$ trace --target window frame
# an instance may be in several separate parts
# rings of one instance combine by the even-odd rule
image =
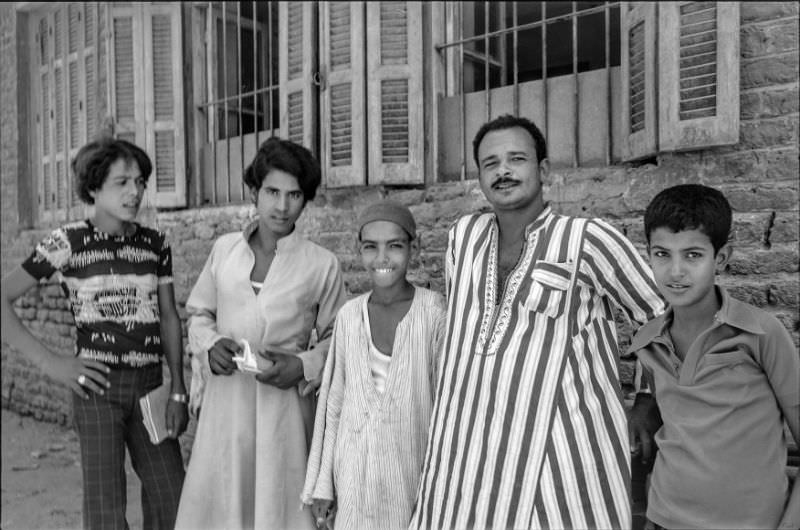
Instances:
[[[569,156],[558,159],[553,148],[549,149],[553,167],[606,167],[622,161],[622,139],[620,66],[612,66],[610,42],[612,12],[619,13],[621,26],[621,2],[606,2],[602,5],[549,17],[544,9],[539,20],[523,23],[518,22],[516,5],[512,2],[506,12],[515,22],[509,27],[501,16],[498,28],[489,28],[488,33],[464,36],[463,13],[466,2],[448,0],[433,8],[434,69],[441,72],[431,76],[438,84],[432,118],[436,123],[434,131],[451,130],[445,123],[439,123],[442,113],[452,114],[447,106],[448,97],[460,99],[455,114],[459,133],[444,136],[438,131],[436,137],[437,145],[435,157],[435,172],[440,182],[476,178],[477,170],[471,160],[471,136],[479,125],[497,116],[496,106],[518,116],[523,94],[530,102],[532,97],[537,105],[525,114],[538,125],[552,147],[564,145],[563,139],[552,130],[552,123],[563,121],[564,111],[559,115],[550,104],[553,83],[562,78],[572,78],[570,106],[566,115],[572,125],[568,132],[571,139]],[[551,24],[564,20],[573,21],[573,42],[578,42],[577,29],[579,18],[605,12],[605,67],[578,73],[576,45],[572,47],[573,73],[550,77],[546,75],[547,61],[542,57],[542,79],[521,82],[518,78],[516,45],[512,51],[514,64],[503,65],[509,71],[513,71],[513,83],[489,88],[489,75],[484,75],[484,89],[469,93],[464,92],[465,42],[483,40],[487,50],[491,39],[501,37],[504,44],[507,35],[514,35],[514,43],[518,33],[533,28],[544,28],[540,36],[546,44],[547,29]],[[606,114],[602,125],[606,130],[603,146],[597,146],[585,140],[590,137],[588,124],[582,129],[581,113],[588,107],[586,93],[589,87],[585,81],[595,71],[591,82],[604,89],[603,107],[594,114]],[[460,151],[460,169],[453,168],[451,153]],[[474,116],[482,108],[484,116]],[[546,45],[542,46],[542,55],[546,55]],[[605,79],[597,79],[602,71]],[[455,134],[462,138],[453,140]],[[480,54],[471,53],[477,59]]]

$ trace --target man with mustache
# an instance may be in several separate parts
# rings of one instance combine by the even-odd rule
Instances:
[[[410,528],[631,528],[629,441],[617,368],[617,341],[613,309],[620,309],[632,320],[642,325],[664,309],[648,266],[622,234],[603,221],[557,215],[543,199],[542,184],[550,172],[545,141],[537,126],[525,118],[504,115],[483,125],[472,142],[482,190],[494,212],[464,216],[450,228],[445,270],[448,305],[448,326],[424,468]]]

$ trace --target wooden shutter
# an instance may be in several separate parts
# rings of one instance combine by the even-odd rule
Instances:
[[[280,133],[282,137],[301,144],[316,153],[315,135],[317,128],[316,92],[313,79],[317,63],[316,49],[316,4],[312,2],[282,1],[279,5],[279,33]]]
[[[656,3],[648,2],[623,2],[621,8],[621,63],[622,85],[622,117],[624,141],[623,150],[623,159],[627,161],[652,156],[657,152],[657,117],[656,102],[658,97],[656,79]]]
[[[140,43],[143,23],[141,8],[126,3],[124,8],[115,5],[112,9],[111,24],[110,68],[109,77],[111,81],[111,110],[114,121],[114,135],[145,148],[145,89],[144,78],[136,69],[142,67],[144,59],[142,46],[137,45]]]
[[[54,94],[56,145],[55,161],[52,167],[54,171],[53,201],[50,205],[50,209],[61,210],[66,210],[68,202],[68,178],[66,161],[70,147],[70,140],[68,136],[70,129],[70,113],[67,88],[69,80],[67,74],[69,59],[67,48],[67,39],[70,23],[68,19],[68,10],[62,7],[54,11],[54,59],[53,63],[54,79]]]
[[[661,150],[682,150],[737,143],[739,138],[739,4],[734,2],[667,2],[659,4],[659,134]]]
[[[37,178],[38,206],[35,217],[47,224],[85,217],[91,211],[80,200],[70,162],[89,139],[98,121],[89,119],[90,111],[96,111],[97,86],[96,82],[97,4],[73,2],[45,6],[30,18],[31,74],[29,88],[31,92],[31,103],[36,122],[36,133],[32,138],[31,153],[31,167]]]
[[[424,151],[422,35],[422,2],[367,2],[367,80],[368,122],[369,184],[400,184],[423,183]]]
[[[326,187],[336,187],[366,184],[365,79],[364,33],[365,29],[365,6],[363,2],[325,2],[320,5],[321,30],[321,51],[320,72],[323,81],[321,91],[322,121],[325,125],[321,133],[322,166]]]
[[[98,55],[96,51],[97,35],[97,26],[98,10],[96,3],[86,3],[84,15],[84,45],[87,52],[84,56],[85,96],[84,104],[86,121],[86,141],[94,141],[98,126],[98,118],[97,103],[98,99],[97,70]],[[90,48],[92,53],[87,53]]]
[[[135,143],[147,152],[153,164],[153,173],[149,179],[145,205],[161,207],[181,207],[186,205],[185,168],[181,7],[175,3],[142,3],[113,6],[111,50],[112,109],[115,122],[115,136]]]
[[[145,130],[145,146],[153,161],[153,171],[148,188],[157,207],[182,207],[186,205],[185,177],[185,151],[184,128],[181,8],[180,3],[155,3],[144,7],[143,27],[144,55],[143,72],[146,89],[145,119],[147,126]]]

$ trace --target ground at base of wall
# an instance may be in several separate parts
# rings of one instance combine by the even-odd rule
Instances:
[[[2,504],[0,528],[5,530],[60,529],[80,529],[82,525],[81,509],[82,497],[82,485],[79,444],[76,434],[72,429],[55,424],[39,421],[29,416],[23,416],[2,408]],[[131,529],[142,529],[142,522],[140,495],[140,483],[127,460],[126,468],[128,500],[127,519]]]

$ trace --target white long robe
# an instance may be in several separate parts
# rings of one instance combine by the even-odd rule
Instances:
[[[384,392],[377,392],[370,369],[369,323],[365,308],[370,292],[345,303],[338,315],[324,372],[316,415],[314,435],[302,501],[310,504],[313,498],[337,500],[336,529],[362,528],[369,529],[406,528],[410,519],[425,452],[428,429],[435,391],[437,368],[445,323],[444,297],[427,289],[417,288],[409,311],[398,324]]]
[[[247,340],[253,348],[297,353],[303,362],[305,381],[318,378],[323,367],[336,311],[346,299],[338,261],[333,254],[293,233],[279,240],[275,256],[260,292],[256,295],[251,286],[249,277],[255,258],[246,240],[253,229],[252,224],[246,231],[221,236],[215,244],[188,300],[190,346],[200,362],[205,382],[197,431],[180,502],[176,529],[243,529],[247,528],[314,529],[314,523],[309,510],[298,501],[302,489],[313,416],[313,400],[300,395],[298,388],[282,389],[258,382],[252,374],[210,375],[207,350],[222,336]],[[311,349],[307,349],[313,329],[321,340]]]

